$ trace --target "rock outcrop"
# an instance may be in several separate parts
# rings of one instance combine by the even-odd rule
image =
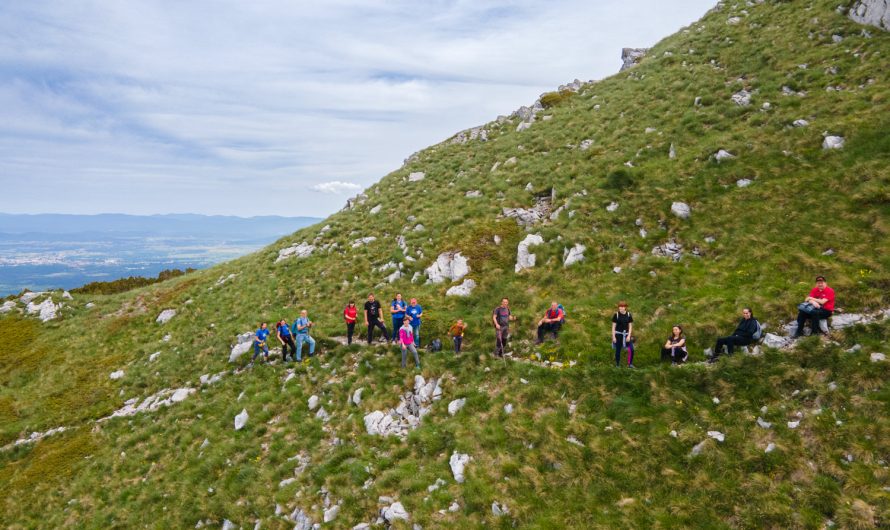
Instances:
[[[276,263],[291,257],[304,258],[309,256],[312,254],[316,247],[304,241],[286,248],[279,250],[279,254]]]
[[[543,237],[538,234],[528,234],[525,239],[518,244],[517,251],[517,259],[515,267],[515,272],[520,272],[523,270],[533,268],[536,263],[536,255],[530,252],[529,249],[532,246],[539,245],[544,243]]]
[[[450,287],[446,292],[446,296],[455,296],[466,297],[471,295],[473,290],[477,285],[473,279],[465,279],[461,284]]]
[[[460,280],[470,272],[467,258],[463,256],[460,252],[443,252],[437,257],[436,261],[425,270],[430,283],[442,283],[447,280],[452,282]]]
[[[374,411],[364,416],[364,422],[367,433],[373,435],[406,437],[409,431],[415,429],[419,426],[421,418],[430,412],[430,402],[441,399],[442,390],[437,379],[426,380],[420,375],[416,375],[414,385],[414,390],[406,392],[400,399],[400,403],[395,409],[391,409],[385,412],[380,410]]]
[[[638,64],[647,53],[649,49],[647,48],[623,48],[621,56],[622,65],[619,71],[623,71]]]
[[[849,11],[849,17],[856,22],[871,25],[877,27],[886,31],[890,31],[890,0],[857,0],[853,5]]]

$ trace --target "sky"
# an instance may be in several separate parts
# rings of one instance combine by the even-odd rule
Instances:
[[[701,17],[716,0],[516,0],[401,0],[251,1],[88,1],[0,2],[0,211],[10,213],[191,213],[241,215],[325,216],[341,208],[347,199],[399,167],[414,152],[533,102],[540,94],[575,79],[601,79],[619,71],[621,47],[648,47]]]

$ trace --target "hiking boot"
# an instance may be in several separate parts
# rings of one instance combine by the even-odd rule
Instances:
[[[634,369],[636,368],[633,364],[629,364],[628,367],[628,368],[632,368]]]

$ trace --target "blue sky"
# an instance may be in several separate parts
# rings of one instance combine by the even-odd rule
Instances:
[[[538,95],[574,79],[601,79],[619,70],[621,47],[647,47],[702,16],[715,0],[681,0],[426,1],[329,0],[324,2],[264,1],[120,1],[74,1],[0,2],[0,211],[14,213],[193,213],[243,215],[327,215],[342,207],[346,199],[398,167],[409,154],[534,101]]]

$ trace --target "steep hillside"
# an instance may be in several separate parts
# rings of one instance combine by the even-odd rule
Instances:
[[[244,258],[125,294],[68,299],[46,323],[23,313],[21,302],[9,302],[0,329],[0,521],[4,527],[219,527],[307,528],[361,525],[566,528],[645,527],[870,528],[890,523],[887,364],[890,304],[890,33],[851,21],[836,1],[726,2],[648,51],[639,64],[600,82],[570,85],[526,108],[421,151],[331,217]],[[342,308],[351,297],[360,303],[373,290],[384,303],[399,291],[424,305],[423,342],[442,337],[458,316],[469,322],[464,354],[423,353],[423,370],[401,369],[394,348],[340,345]],[[769,331],[781,336],[816,274],[824,274],[838,293],[839,314],[869,315],[858,324],[755,355],[737,355],[706,366],[702,351],[733,328],[741,306],[750,306]],[[292,322],[301,308],[309,311],[322,354],[303,366],[261,365],[245,370],[249,354],[228,361],[239,335],[284,317]],[[612,368],[608,322],[618,300],[628,300],[638,332],[636,370]],[[509,360],[492,359],[491,309],[507,295],[517,317]],[[534,324],[552,299],[561,301],[570,315],[559,344],[533,345]],[[692,363],[674,368],[659,364],[659,348],[674,323],[685,325]],[[432,264],[460,252],[470,270],[454,281],[426,283]],[[402,435],[380,436],[374,421],[398,406]],[[236,431],[235,417],[244,410],[249,419]],[[177,312],[163,324],[156,319],[167,308]],[[15,441],[61,427],[39,440]],[[459,285],[469,296],[446,294]]]

